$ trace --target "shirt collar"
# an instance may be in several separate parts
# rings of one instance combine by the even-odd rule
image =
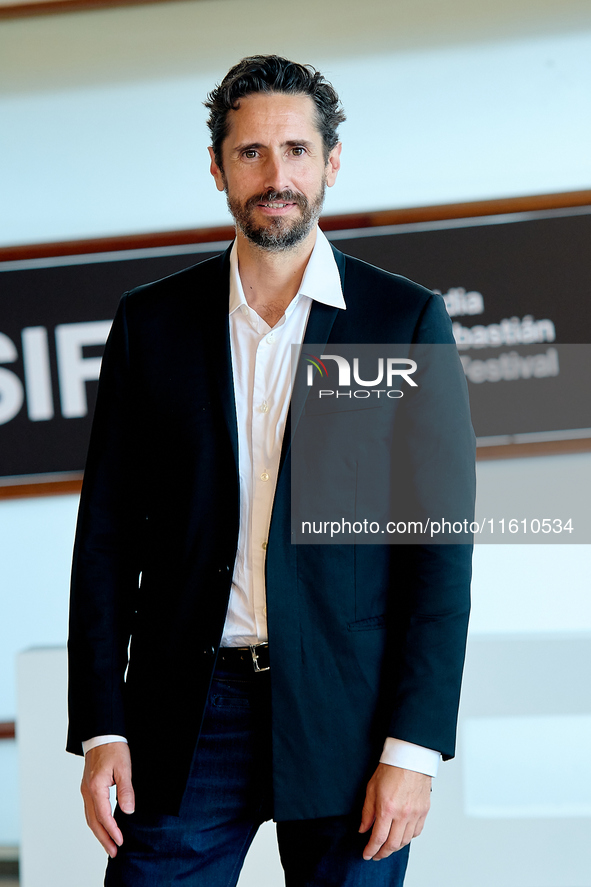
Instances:
[[[323,232],[318,227],[315,244],[303,276],[296,298],[302,295],[332,307],[346,309],[341,283],[341,279],[331,246]],[[247,303],[239,273],[236,240],[232,247],[230,255],[230,294],[229,313],[231,314],[241,306]]]

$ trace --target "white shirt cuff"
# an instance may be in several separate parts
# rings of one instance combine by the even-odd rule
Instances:
[[[82,742],[82,746],[84,755],[93,748],[112,742],[123,742],[127,743],[127,739],[123,736],[111,734],[106,734],[97,736]]]
[[[388,737],[385,741],[382,754],[379,762],[424,774],[433,777],[437,775],[441,755],[438,751],[420,746],[406,741]]]

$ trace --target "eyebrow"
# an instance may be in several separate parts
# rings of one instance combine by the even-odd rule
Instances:
[[[300,146],[309,149],[314,147],[313,143],[305,139],[291,139],[293,140],[288,140],[281,144],[281,147],[298,147]],[[237,145],[233,150],[236,154],[247,150],[266,148],[267,146],[262,143],[246,143]]]

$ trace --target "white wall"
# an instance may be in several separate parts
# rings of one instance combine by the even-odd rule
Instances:
[[[232,63],[248,53],[275,51],[314,63],[332,79],[342,98],[349,117],[343,128],[343,169],[337,186],[329,193],[327,212],[342,212],[587,188],[591,186],[591,6],[569,0],[562,3],[522,0],[510,6],[440,0],[344,2],[338,9],[304,0],[296,7],[267,0],[203,0],[3,22],[0,26],[0,118],[0,167],[3,171],[0,245],[219,224],[228,220],[223,198],[215,189],[208,172],[204,97]]]
[[[64,646],[67,636],[67,621],[69,574],[78,500],[78,496],[58,496],[36,499],[0,500],[0,721],[14,720],[16,716],[16,657],[19,652],[35,646]],[[1,741],[0,749],[0,847],[18,845],[20,837],[19,796],[16,768],[16,746],[14,742]],[[62,747],[65,747],[65,721],[62,728]]]
[[[0,721],[13,720],[16,712],[15,656],[17,652],[35,646],[64,646],[67,634],[68,598],[70,566],[78,502],[78,495],[29,499],[4,500],[0,502],[0,573],[2,612],[0,620]]]

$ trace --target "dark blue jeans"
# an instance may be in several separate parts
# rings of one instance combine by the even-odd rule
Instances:
[[[244,858],[260,824],[272,815],[270,716],[270,674],[239,674],[218,669],[213,680],[201,736],[179,816],[134,814],[127,816],[117,810],[116,817],[124,836],[124,842],[116,857],[108,863],[104,887],[167,887],[178,884],[184,887],[232,887],[237,883]],[[277,823],[278,845],[288,887],[402,887],[408,856],[408,847],[379,862],[362,860],[362,851],[369,837],[357,834],[361,810],[350,816]],[[156,761],[154,779],[166,778]]]

